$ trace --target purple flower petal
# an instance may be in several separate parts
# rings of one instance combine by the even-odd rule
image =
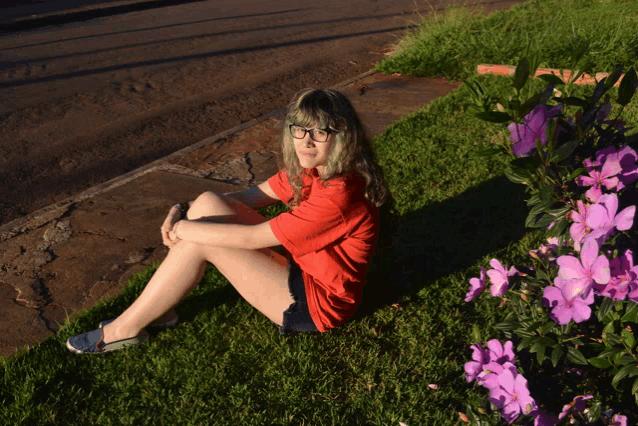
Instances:
[[[560,302],[564,300],[560,289],[555,286],[548,286],[544,288],[543,301],[547,307],[553,307],[557,306]]]
[[[579,323],[589,319],[591,316],[591,311],[590,307],[586,304],[578,297],[573,300],[572,317],[575,323]]]
[[[581,250],[581,255],[580,255],[582,267],[585,270],[590,270],[592,266],[597,259],[599,251],[599,247],[595,240],[591,239],[586,239]]]
[[[493,404],[498,408],[502,408],[511,402],[512,395],[506,392],[503,388],[499,387],[491,390],[489,394],[489,401]]]
[[[591,276],[593,280],[600,284],[607,284],[610,278],[610,274],[609,261],[604,255],[600,255],[594,262],[591,268],[592,275]]]
[[[634,205],[626,208],[617,215],[614,220],[614,224],[619,231],[623,231],[628,230],[632,227],[635,214],[636,206]]]
[[[585,275],[585,271],[582,266],[580,262],[576,257],[568,255],[564,255],[557,258],[557,263],[560,268],[558,273],[561,279],[567,280],[580,278]]]
[[[505,370],[498,376],[498,382],[501,387],[512,396],[515,392],[515,378],[511,371]]]
[[[580,279],[575,279],[569,280],[564,282],[564,285],[561,289],[562,294],[564,299],[570,301],[577,297],[581,295],[585,295],[587,297],[589,293],[591,280],[587,278]]]
[[[588,215],[586,221],[587,226],[593,229],[603,229],[609,227],[611,223],[607,209],[602,205],[597,203],[589,207]]]

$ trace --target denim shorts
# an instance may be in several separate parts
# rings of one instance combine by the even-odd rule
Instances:
[[[307,302],[307,298],[301,268],[289,257],[288,262],[289,275],[288,280],[288,286],[291,297],[294,301],[283,314],[283,325],[279,326],[279,330],[282,335],[290,335],[303,332],[318,332],[310,314]]]

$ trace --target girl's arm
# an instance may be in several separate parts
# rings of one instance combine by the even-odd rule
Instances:
[[[225,194],[225,196],[229,196],[236,200],[241,202],[251,208],[258,209],[274,204],[280,200],[271,188],[267,181],[265,181],[260,184],[243,191]]]
[[[274,235],[268,221],[257,225],[230,224],[226,223],[217,223],[205,221],[193,221],[183,220],[176,223],[173,230],[177,239],[221,247],[235,248],[256,249],[275,246],[281,244]]]

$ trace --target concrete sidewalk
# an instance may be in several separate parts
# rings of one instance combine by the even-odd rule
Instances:
[[[132,275],[143,270],[153,262],[162,260],[168,251],[161,241],[160,227],[170,207],[177,202],[195,198],[204,191],[226,192],[237,191],[260,183],[278,171],[277,155],[285,110],[282,109],[202,141],[162,159],[68,199],[0,227],[0,356],[10,356],[21,346],[34,344],[57,331],[60,323],[77,311],[95,305],[101,298],[115,296]],[[389,76],[369,72],[334,87],[349,97],[372,135],[377,135],[394,122],[418,110],[435,98],[448,93],[459,86],[438,78],[419,78],[395,75]]]

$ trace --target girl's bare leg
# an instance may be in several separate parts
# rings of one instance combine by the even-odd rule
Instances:
[[[187,296],[202,278],[207,262],[213,263],[246,300],[277,324],[281,325],[283,313],[293,301],[287,287],[288,274],[287,259],[270,249],[251,250],[243,249],[229,249],[181,241],[169,251],[167,256],[136,301],[114,321],[104,327],[104,341],[108,342],[136,336],[150,323],[164,314],[171,315],[172,308]],[[188,212],[188,220],[211,220],[236,223],[257,224],[267,220],[257,212],[231,199],[211,193],[203,193],[193,204]]]

